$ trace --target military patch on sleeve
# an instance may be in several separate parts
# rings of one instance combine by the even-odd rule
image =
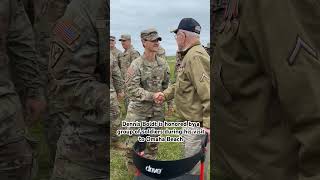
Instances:
[[[56,65],[64,51],[64,48],[62,46],[55,42],[51,43],[50,53],[50,57],[49,58],[50,64],[52,68]]]
[[[125,83],[127,84],[133,77],[135,73],[133,68],[131,67],[129,67],[127,71],[127,73]]]
[[[79,31],[76,26],[75,26],[73,22],[69,21],[63,21],[61,22],[57,23],[53,31],[56,35],[62,39],[63,41],[69,45],[70,45],[76,40],[80,37],[80,35]]]
[[[202,73],[202,75],[200,79],[200,82],[203,82],[204,80],[205,79],[210,80],[209,76],[204,73]]]

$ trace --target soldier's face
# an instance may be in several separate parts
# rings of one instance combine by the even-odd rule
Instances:
[[[110,40],[110,47],[113,48],[115,47],[116,42],[114,40]]]
[[[157,39],[152,41],[148,40],[144,40],[144,45],[145,49],[146,49],[152,52],[157,52],[159,49],[159,40]]]
[[[129,48],[131,44],[131,40],[122,40],[121,42],[122,46],[124,49],[128,49]]]

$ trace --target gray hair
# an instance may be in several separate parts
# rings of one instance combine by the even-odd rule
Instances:
[[[185,33],[186,35],[186,36],[198,39],[200,39],[200,35],[197,33],[184,30],[180,30],[180,31]]]

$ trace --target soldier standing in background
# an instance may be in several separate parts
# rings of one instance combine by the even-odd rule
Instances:
[[[145,49],[143,56],[139,57],[132,62],[127,72],[126,80],[126,84],[128,95],[130,98],[127,115],[125,120],[130,122],[139,121],[164,121],[164,110],[163,105],[156,104],[153,100],[153,96],[155,92],[162,91],[168,87],[170,79],[170,74],[169,67],[166,61],[156,55],[158,51],[159,46],[159,42],[161,40],[156,29],[151,28],[141,32],[141,39],[143,46]],[[128,138],[127,145],[129,149],[127,153],[127,162],[128,170],[132,172],[133,168],[132,156],[131,152],[133,145],[137,139],[136,135]],[[158,143],[147,143],[147,145],[144,156],[150,159],[155,159],[158,148]]]
[[[126,79],[127,71],[132,61],[140,56],[140,53],[136,50],[134,48],[131,44],[131,36],[128,34],[123,34],[119,40],[119,42],[120,40],[123,48],[124,48],[124,52],[121,55],[119,59],[120,67],[120,69],[122,73],[123,78]],[[124,103],[125,107],[125,111],[127,111],[128,106],[129,102],[129,98],[126,94],[125,97]]]
[[[51,31],[58,19],[62,17],[67,7],[71,0],[43,0],[43,5],[40,12],[40,15],[36,17],[34,28],[36,37],[36,44],[38,55],[38,59],[40,60],[41,64],[40,68],[41,72],[41,76],[46,83],[46,92],[48,104],[47,114],[43,122],[45,138],[49,148],[49,167],[53,168],[57,146],[57,143],[60,136],[63,124],[65,122],[69,119],[69,114],[64,110],[67,108],[67,104],[61,96],[56,96],[52,77],[48,76],[48,62],[50,51],[50,42],[52,38],[52,34]],[[34,11],[38,12],[39,10]],[[37,7],[37,5],[34,6]]]
[[[122,53],[115,45],[116,45],[116,40],[115,36],[110,36],[110,48],[111,52],[115,59],[115,60],[119,67],[120,69],[120,63],[119,59]]]
[[[110,107],[111,133],[111,137],[112,143],[117,143],[118,139],[117,135],[116,134],[117,129],[119,128],[121,123],[119,118],[120,113],[120,109],[118,99],[122,99],[124,96],[124,80],[122,77],[120,69],[115,58],[111,52],[110,57],[110,78],[111,76],[110,83]],[[119,145],[120,148],[120,144],[115,144],[116,146]]]
[[[53,80],[54,89],[57,96],[62,96],[67,106],[65,110],[70,113],[69,119],[64,124],[57,146],[55,164],[51,180],[64,180],[77,179],[81,180],[96,179],[107,180],[109,172],[108,166],[109,160],[109,120],[110,115],[108,109],[110,105],[108,94],[109,88],[109,64],[107,59],[110,53],[107,49],[106,37],[108,37],[107,24],[109,6],[105,0],[72,0],[68,6],[62,18],[59,19],[52,31],[53,37],[50,50],[49,67],[49,73]]]
[[[45,108],[45,103],[43,93],[44,85],[40,78],[39,65],[36,59],[33,30],[30,22],[27,16],[22,2],[15,0],[1,0],[0,16],[1,20],[0,31],[0,102],[0,125],[1,129],[0,134],[0,179],[27,180],[31,180],[32,154],[31,149],[24,136],[25,123],[24,124],[21,102],[18,94],[17,89],[24,94],[23,98],[27,117],[24,121],[39,119],[41,113]],[[31,124],[31,122],[25,122]]]

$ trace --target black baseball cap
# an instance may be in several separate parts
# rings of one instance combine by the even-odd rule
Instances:
[[[201,28],[200,24],[194,19],[192,18],[183,18],[180,22],[178,28],[170,32],[178,33],[177,32],[179,29],[188,31],[198,33],[196,34],[200,34]]]

